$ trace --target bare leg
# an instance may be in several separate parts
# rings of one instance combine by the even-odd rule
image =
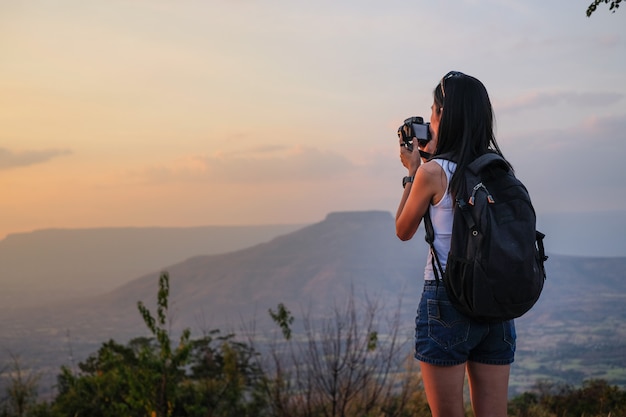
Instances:
[[[424,362],[420,362],[421,372],[427,398],[433,417],[464,417],[463,391],[465,372],[465,364],[453,366],[438,366],[429,364]]]
[[[476,417],[507,417],[508,392],[508,385],[510,369],[510,365],[489,365],[469,361],[467,365],[469,383],[472,406]]]

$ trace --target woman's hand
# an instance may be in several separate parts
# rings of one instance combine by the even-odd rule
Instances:
[[[436,132],[432,132],[432,139],[429,141],[427,143],[424,147],[419,147],[420,150],[425,152],[431,155],[436,151],[437,143]],[[422,158],[422,163],[428,161],[424,158]]]
[[[400,140],[400,159],[404,167],[408,169],[408,176],[414,176],[422,161],[418,149],[417,144],[417,140],[413,139],[413,149],[412,151],[407,148],[402,140]]]

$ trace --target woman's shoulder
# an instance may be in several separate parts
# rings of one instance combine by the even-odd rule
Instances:
[[[430,160],[428,163],[432,162],[443,170],[452,173],[455,169],[457,164],[454,160],[443,158],[438,158],[438,157]]]
[[[422,184],[426,190],[430,190],[431,196],[431,202],[437,203],[443,196],[447,188],[448,179],[443,167],[439,164],[437,160],[431,160],[424,163],[418,168],[416,176],[420,175],[421,177],[418,182]]]
[[[422,170],[422,175],[427,177],[438,178],[442,174],[444,169],[441,163],[437,159],[433,159],[426,162],[421,165],[418,171]]]

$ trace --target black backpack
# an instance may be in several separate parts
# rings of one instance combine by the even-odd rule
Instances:
[[[433,247],[434,233],[428,210],[425,217],[426,240],[430,245],[433,261],[433,269],[438,282],[441,273],[448,297],[457,310],[476,320],[493,322],[514,319],[526,313],[538,300],[546,277],[543,261],[547,260],[543,245],[544,234],[536,230],[536,215],[526,188],[514,175],[509,165],[498,153],[488,153],[479,157],[466,167],[462,184],[455,199],[450,252],[449,252],[445,272]]]

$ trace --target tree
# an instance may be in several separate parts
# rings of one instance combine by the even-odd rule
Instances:
[[[354,296],[350,296],[343,307],[336,307],[329,317],[316,321],[307,316],[303,318],[304,334],[293,335],[291,329],[294,319],[290,312],[283,304],[279,304],[276,312],[270,309],[269,314],[282,332],[283,341],[272,341],[267,349],[268,355],[262,365],[266,378],[264,388],[274,416],[325,417],[370,416],[417,416],[428,409],[415,369],[415,360],[403,354],[406,346],[400,339],[399,309],[385,326],[378,316],[381,311],[375,303],[368,301],[362,312],[355,304]]]
[[[156,317],[146,308],[142,302],[138,302],[138,309],[153,337],[142,337],[131,340],[126,347],[112,340],[104,343],[97,353],[78,365],[81,372],[75,374],[68,367],[63,367],[58,378],[59,393],[53,405],[54,410],[64,415],[82,415],[96,417],[114,417],[122,415],[140,417],[148,416],[161,417],[172,417],[177,396],[177,390],[185,375],[185,370],[190,350],[190,329],[183,330],[177,345],[173,348],[168,325],[169,273],[162,272],[159,279],[159,286]]]
[[[259,393],[258,388],[263,377],[262,373],[256,364],[255,358],[258,354],[247,344],[236,341],[234,334],[220,335],[220,330],[211,330],[203,338],[191,341],[191,350],[189,364],[190,373],[182,385],[178,399],[181,406],[178,415],[183,415],[191,417],[245,416],[263,416],[266,408],[266,401]]]
[[[97,417],[112,417],[122,415],[137,417],[143,417],[147,406],[143,397],[142,385],[139,381],[142,374],[138,351],[110,340],[102,345],[96,354],[91,356],[84,362],[79,363],[80,373],[74,373],[67,367],[63,367],[57,379],[59,393],[53,405],[53,409],[64,415],[90,416]]]
[[[190,350],[190,332],[188,328],[183,331],[178,344],[172,351],[172,344],[168,327],[169,275],[166,270],[160,274],[157,302],[157,314],[156,319],[140,300],[138,304],[138,308],[146,325],[156,339],[158,351],[157,356],[153,355],[154,351],[148,347],[141,350],[141,358],[149,368],[147,373],[148,383],[153,389],[151,399],[151,403],[146,411],[155,412],[157,417],[168,417],[172,415],[173,409],[173,400],[176,395],[177,386],[184,376],[183,366],[187,363]]]
[[[80,371],[75,373],[65,366],[58,377],[58,395],[49,409],[43,407],[39,416],[142,417],[225,417],[235,415],[243,417],[264,417],[265,401],[256,393],[262,376],[253,358],[258,354],[246,344],[235,341],[232,334],[221,336],[219,330],[210,331],[201,339],[191,341],[189,329],[185,329],[175,345],[168,328],[169,275],[163,271],[159,278],[156,314],[152,313],[142,302],[138,302],[138,309],[152,337],[138,337],[123,345],[111,340],[103,344],[97,352],[78,365]]]
[[[621,2],[621,0],[594,0],[588,7],[588,8],[586,13],[588,18],[589,17],[596,11],[598,6],[602,3],[610,4],[609,9],[610,10],[611,10],[613,14],[618,9]]]
[[[592,379],[584,382],[582,388],[575,388],[567,384],[555,383],[543,380],[536,383],[532,392],[527,392],[509,401],[509,416],[514,417],[528,417],[559,416],[568,417],[581,416],[594,417],[619,416],[626,415],[626,392],[615,386],[609,385],[607,381]]]
[[[14,416],[19,417],[26,416],[28,411],[36,404],[38,385],[41,375],[40,373],[26,371],[21,367],[19,355],[9,352],[11,360],[10,372],[8,372],[9,385],[6,388],[6,395],[1,402],[3,410],[0,415]]]

